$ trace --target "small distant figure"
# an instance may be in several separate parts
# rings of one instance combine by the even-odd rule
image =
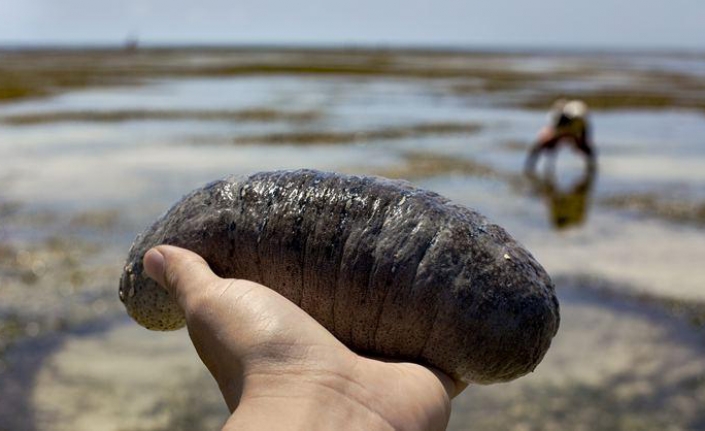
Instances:
[[[123,48],[124,52],[136,52],[139,46],[139,41],[136,35],[131,35],[129,36],[128,36],[124,43]]]
[[[596,164],[596,154],[591,138],[591,128],[589,122],[587,105],[582,100],[573,100],[559,99],[554,103],[549,115],[550,123],[539,131],[538,139],[532,148],[526,160],[525,169],[527,173],[533,173],[539,157],[544,152],[551,156],[555,164],[555,152],[559,145],[564,144],[570,145],[586,157],[588,170],[594,171]]]

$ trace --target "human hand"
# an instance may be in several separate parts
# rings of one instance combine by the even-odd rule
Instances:
[[[412,363],[389,362],[363,357],[351,351],[315,320],[293,303],[269,288],[247,280],[223,279],[215,275],[201,257],[187,250],[171,246],[158,246],[145,253],[144,266],[147,274],[170,292],[184,311],[190,337],[200,357],[215,379],[232,414],[223,430],[327,430],[331,429],[370,430],[445,430],[450,413],[450,399],[465,388],[442,372]]]

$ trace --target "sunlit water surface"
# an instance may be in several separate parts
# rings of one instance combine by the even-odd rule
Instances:
[[[93,247],[76,258],[96,262],[85,271],[85,288],[39,280],[37,289],[6,288],[0,316],[26,315],[40,323],[48,314],[65,325],[19,342],[6,353],[0,377],[0,430],[148,430],[216,426],[226,413],[214,385],[205,374],[184,331],[166,335],[143,330],[126,318],[117,299],[117,276],[133,237],[187,191],[225,175],[277,169],[309,168],[381,175],[396,168],[416,183],[482,212],[525,244],[556,279],[562,310],[562,329],[538,372],[513,383],[485,388],[471,387],[454,402],[452,430],[503,429],[705,429],[705,340],[701,329],[663,303],[705,301],[705,230],[699,225],[605,204],[614,195],[646,194],[691,205],[705,200],[705,114],[683,110],[612,111],[591,113],[599,155],[599,174],[587,181],[582,174],[583,161],[567,150],[558,155],[556,179],[547,187],[534,186],[522,175],[523,159],[536,132],[547,121],[545,112],[504,107],[496,102],[504,95],[454,96],[444,81],[294,77],[243,77],[239,78],[160,80],[138,87],[93,89],[0,106],[0,116],[70,112],[263,109],[317,113],[308,121],[151,120],[38,122],[31,124],[0,124],[0,203],[16,203],[20,216],[0,228],[0,240],[31,250],[58,236]],[[238,143],[238,138],[292,132],[356,132],[433,123],[478,124],[479,131],[326,145],[251,145]],[[471,162],[486,168],[483,175],[468,169],[439,170],[427,175],[415,168],[408,155]],[[83,225],[81,216],[95,221],[96,215],[109,215],[110,224]],[[524,66],[536,68],[545,63],[538,58]],[[633,68],[645,67],[635,58]],[[672,67],[689,67],[681,61]]]

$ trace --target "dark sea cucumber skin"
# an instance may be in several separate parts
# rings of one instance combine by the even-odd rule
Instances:
[[[551,279],[533,257],[499,226],[489,223],[485,217],[432,192],[418,189],[405,182],[307,170],[265,172],[219,180],[187,195],[136,239],[130,251],[118,292],[130,315],[144,327],[157,330],[175,330],[185,325],[182,312],[169,296],[143,273],[142,259],[146,250],[163,243],[187,248],[203,256],[217,275],[252,280],[270,287],[300,306],[354,351],[375,356],[412,361],[436,367],[456,379],[469,383],[490,383],[510,380],[532,371],[543,357],[559,327],[559,307]]]

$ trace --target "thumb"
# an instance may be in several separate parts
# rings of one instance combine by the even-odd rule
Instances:
[[[144,269],[148,276],[154,280],[171,294],[183,309],[190,298],[197,293],[201,293],[209,286],[221,279],[212,272],[205,260],[197,254],[185,249],[173,246],[161,245],[148,250],[144,256],[143,263]]]

